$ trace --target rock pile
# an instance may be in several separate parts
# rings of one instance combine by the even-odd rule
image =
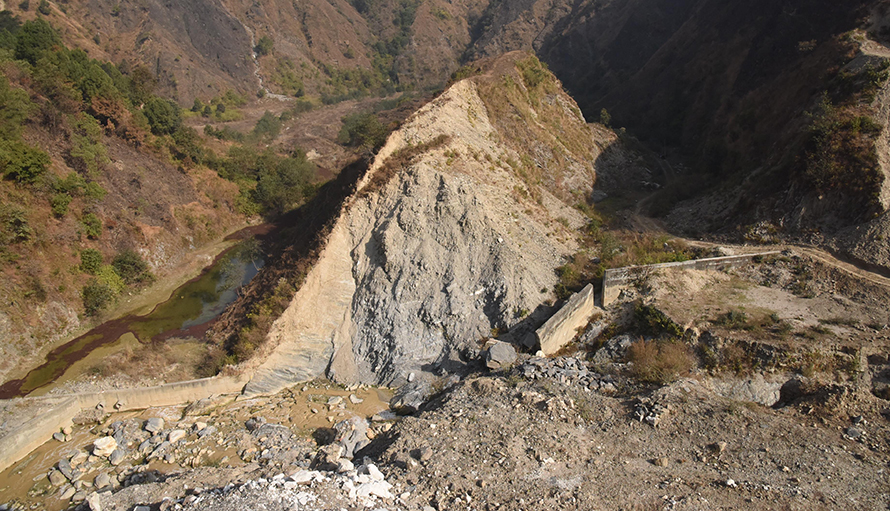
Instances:
[[[591,370],[589,365],[580,359],[571,357],[565,358],[550,358],[534,357],[518,367],[519,374],[528,379],[551,378],[563,384],[580,386],[591,391],[598,391],[606,393],[613,393],[617,391],[616,380],[614,376],[600,374]]]
[[[312,510],[319,509],[372,508],[394,502],[397,498],[391,491],[393,487],[378,468],[366,458],[359,467],[337,472],[300,469],[288,475],[279,472],[270,478],[258,478],[239,485],[230,484],[224,487],[205,491],[193,490],[192,494],[170,503],[177,509],[226,511],[230,510],[257,509],[275,510],[296,509]]]

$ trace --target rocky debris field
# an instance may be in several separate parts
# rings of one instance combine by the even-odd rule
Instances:
[[[663,386],[644,386],[621,371],[620,340],[607,347],[598,362],[580,356],[547,358],[520,355],[515,366],[473,375],[437,393],[414,413],[400,418],[385,410],[366,416],[352,414],[343,420],[335,414],[360,399],[357,395],[320,397],[314,408],[330,417],[328,426],[297,433],[288,425],[289,403],[300,389],[242,403],[216,404],[216,415],[188,415],[176,422],[155,417],[106,422],[98,427],[90,448],[60,462],[45,477],[55,492],[76,490],[84,500],[74,508],[111,510],[202,509],[412,510],[579,509],[883,509],[889,504],[890,408],[857,382],[822,384],[796,376],[782,388],[783,399],[774,407],[723,397],[704,373]],[[131,451],[115,469],[111,461],[123,444]],[[83,477],[91,465],[105,470],[97,476]],[[405,401],[404,392],[393,397],[393,403]],[[613,364],[607,375],[602,356]]]
[[[890,369],[879,283],[856,281],[839,271],[788,257],[725,273],[686,272],[649,279],[591,323],[575,342],[552,359],[518,352],[509,344],[491,339],[472,351],[465,374],[442,373],[434,380],[408,373],[407,383],[390,395],[369,387],[338,387],[322,382],[302,384],[268,397],[202,400],[185,408],[152,409],[135,416],[90,409],[31,457],[0,476],[0,501],[8,500],[7,509],[203,509],[491,510],[502,509],[883,509],[890,505],[890,391]],[[641,338],[685,347],[691,368],[656,384],[639,375],[644,360],[629,356]],[[660,331],[680,332],[676,338],[658,341]],[[829,315],[832,310],[850,317],[846,322]]]
[[[516,376],[474,378],[435,400],[424,413],[402,420],[388,437],[390,442],[377,456],[392,483],[411,490],[405,506],[409,509],[568,509],[884,509],[887,505],[888,420],[878,413],[850,417],[821,413],[804,413],[792,405],[776,409],[720,397],[695,380],[687,379],[650,392],[613,391],[611,386],[591,391],[588,376],[569,377],[579,369],[548,366],[543,371],[559,373],[530,380]]]

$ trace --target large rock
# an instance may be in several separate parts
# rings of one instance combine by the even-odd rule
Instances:
[[[337,440],[343,448],[343,452],[341,455],[343,458],[352,459],[356,451],[361,449],[370,443],[367,435],[368,425],[367,421],[363,418],[357,417],[351,417],[350,419],[337,423],[334,428],[337,433]]]
[[[390,401],[390,408],[397,413],[405,415],[417,412],[432,393],[432,386],[425,380],[416,380],[402,386],[395,392],[393,397]]]
[[[144,428],[145,430],[151,433],[156,433],[164,429],[165,423],[164,419],[160,418],[151,418],[146,421]]]
[[[108,457],[118,447],[117,442],[112,436],[106,436],[98,439],[93,442],[92,454],[101,457]]]
[[[514,347],[508,343],[499,341],[495,341],[488,348],[485,353],[485,360],[486,366],[490,369],[499,369],[511,366],[517,360],[517,353]]]

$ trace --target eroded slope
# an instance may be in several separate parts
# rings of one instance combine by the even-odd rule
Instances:
[[[331,231],[325,250],[286,312],[274,324],[267,340],[271,348],[248,388],[248,393],[272,392],[289,384],[326,373],[343,382],[395,383],[415,373],[454,370],[461,351],[473,347],[480,338],[508,331],[516,339],[535,321],[526,317],[550,298],[556,276],[553,270],[578,247],[574,233],[584,220],[571,206],[589,196],[593,187],[594,138],[573,102],[533,57],[518,52],[484,64],[485,74],[457,83],[410,118],[401,129],[393,133]],[[520,154],[513,147],[531,149]]]

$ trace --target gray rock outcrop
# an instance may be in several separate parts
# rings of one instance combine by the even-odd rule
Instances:
[[[489,110],[474,81],[466,80],[456,84],[412,116],[400,130],[392,134],[333,228],[321,256],[285,313],[274,323],[268,338],[273,349],[245,389],[247,395],[271,393],[293,383],[324,374],[342,383],[403,384],[410,373],[442,375],[478,339],[519,327],[547,298],[557,279],[554,271],[578,246],[573,229],[584,225],[584,217],[543,186],[527,184],[516,170],[523,159],[534,166],[536,161],[510,148],[533,142],[540,166],[557,165],[540,147],[561,142],[517,140],[507,144],[512,132],[505,132],[499,119],[489,119]],[[593,189],[593,169],[588,160],[573,157],[570,149],[561,149],[560,183]],[[568,97],[559,90],[548,104],[564,113],[563,128],[588,137],[593,137]],[[403,154],[444,135],[444,139],[411,157]],[[372,182],[376,173],[394,173],[385,185]]]

